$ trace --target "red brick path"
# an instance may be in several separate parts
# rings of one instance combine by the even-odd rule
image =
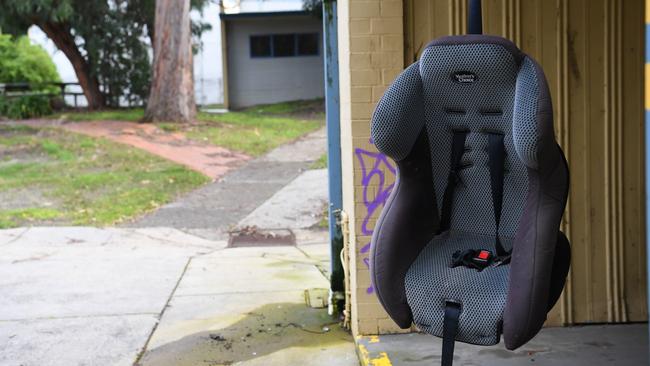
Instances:
[[[171,133],[163,131],[153,124],[146,124],[118,121],[66,122],[50,120],[24,120],[17,123],[40,127],[46,126],[60,128],[90,136],[104,138],[120,143],[129,145],[177,163],[204,174],[216,180],[232,169],[241,165],[250,158],[250,156],[234,152],[222,147],[200,143],[189,139],[182,133]]]

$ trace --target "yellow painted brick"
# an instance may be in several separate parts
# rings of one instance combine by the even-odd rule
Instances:
[[[384,319],[388,317],[387,313],[379,303],[378,301],[373,303],[360,303],[357,305],[358,315],[359,319]]]
[[[351,90],[351,100],[353,103],[360,102],[371,102],[372,94],[372,87],[366,86],[363,86],[359,87],[352,87]]]
[[[370,118],[374,110],[374,105],[371,103],[357,103],[353,102],[352,104],[352,108],[351,113],[352,118],[362,118],[366,117]]]
[[[380,12],[381,16],[386,17],[402,17],[403,11],[403,5],[402,1],[388,0],[383,0],[380,4]]]
[[[370,142],[368,138],[360,136],[354,136],[352,140],[353,146],[356,148],[361,148],[365,150],[373,152],[377,152],[377,151],[376,147],[372,144]],[[358,123],[360,121],[367,121],[368,125],[369,124],[370,118],[356,119],[355,123]],[[369,103],[367,104],[371,104],[373,103]]]
[[[382,75],[382,83],[385,85],[390,85],[403,70],[403,69],[396,68],[393,68],[389,69],[383,69],[381,73]]]
[[[357,303],[362,302],[369,302],[374,301],[376,300],[376,296],[373,291],[373,293],[368,293],[368,291],[367,287],[357,287],[356,291],[355,291],[357,302]]]
[[[366,18],[356,18],[350,20],[350,34],[355,35],[362,34],[366,34],[370,33],[370,19]]]
[[[382,97],[385,92],[387,88],[387,85],[378,85],[372,87],[372,91],[371,95],[372,101],[377,101]]]
[[[376,17],[380,15],[380,3],[377,1],[350,1],[350,12],[349,14],[350,18],[365,18]]]
[[[372,52],[380,50],[381,46],[381,40],[380,36],[376,35],[352,35],[350,38],[350,52]]]
[[[402,52],[404,45],[404,40],[402,35],[383,35],[380,37],[381,41],[381,49],[384,51],[395,51]]]
[[[381,319],[377,319],[378,334],[382,334],[405,333],[410,333],[412,329],[408,328],[406,329],[402,329],[396,324],[395,324],[393,320],[389,318],[385,318]]]
[[[371,335],[378,334],[378,330],[377,321],[373,319],[364,319],[366,320],[362,320],[358,321],[358,325],[357,329],[358,335]]]
[[[375,52],[370,55],[371,59],[371,66],[379,68],[390,68],[401,67],[403,63],[403,57],[400,53],[396,52],[392,52]]]
[[[356,52],[350,54],[350,70],[359,69],[370,69],[371,65],[370,61],[371,57],[370,53],[362,53]]]
[[[403,24],[401,18],[373,18],[370,23],[371,29],[371,34],[403,34],[403,30],[402,28]]]
[[[369,137],[370,135],[370,121],[368,120],[365,120],[361,121],[353,121],[351,124],[351,133],[355,136],[360,136]]]
[[[364,70],[354,70],[350,71],[351,85],[354,86],[371,86],[380,84],[381,80],[381,74],[380,70],[368,69]],[[352,116],[353,119],[357,119],[359,117]],[[354,104],[352,106],[354,109]]]

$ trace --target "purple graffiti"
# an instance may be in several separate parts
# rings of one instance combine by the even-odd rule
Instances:
[[[396,169],[386,155],[376,152],[368,151],[360,148],[356,148],[355,153],[362,171],[363,201],[366,211],[361,227],[361,234],[371,236],[375,227],[369,228],[369,222],[374,214],[381,210],[392,190],[394,183],[387,185],[387,175],[394,177],[396,174]],[[360,250],[364,264],[369,268],[369,257],[370,243],[366,243]],[[374,292],[372,285],[367,288],[367,293],[370,294]],[[374,143],[371,139],[370,143]]]

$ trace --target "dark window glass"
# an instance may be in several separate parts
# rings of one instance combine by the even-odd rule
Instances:
[[[295,34],[283,34],[281,35],[273,35],[273,56],[276,57],[295,56]]]
[[[250,49],[251,57],[271,57],[271,37],[267,35],[265,36],[250,36]]]
[[[309,34],[301,34],[297,35],[298,50],[297,55],[318,55],[318,43],[319,45],[318,38],[319,38],[317,33],[313,33]]]

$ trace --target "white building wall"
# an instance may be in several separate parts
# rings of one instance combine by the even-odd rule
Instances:
[[[259,104],[265,104],[286,101],[320,98],[324,96],[322,30],[321,21],[316,17],[304,16],[272,16],[231,19],[226,20],[227,51],[228,63],[228,88],[230,108],[239,108]],[[283,33],[319,33],[319,54],[314,56],[302,56],[267,58],[250,58],[250,35],[282,34]]]

